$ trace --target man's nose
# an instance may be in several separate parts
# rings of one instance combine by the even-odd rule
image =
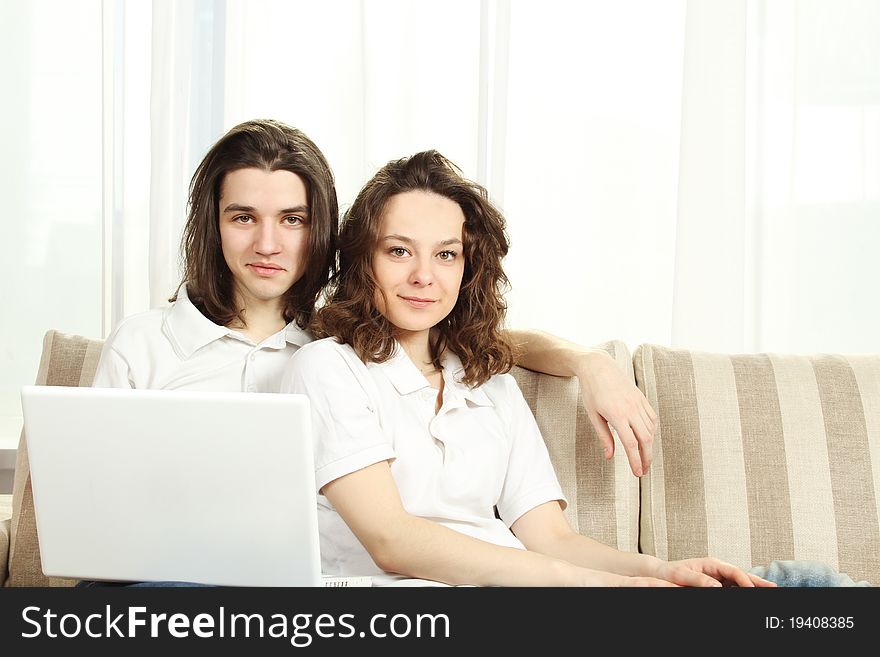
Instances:
[[[279,228],[273,221],[262,221],[259,226],[255,247],[256,252],[262,255],[270,255],[280,252]]]

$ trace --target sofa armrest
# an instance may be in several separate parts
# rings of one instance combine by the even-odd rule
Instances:
[[[18,452],[13,484],[12,519],[8,529],[8,556],[3,559],[3,568],[10,586],[70,586],[75,580],[46,577],[42,572],[25,437],[22,431]],[[73,386],[90,386],[93,379],[102,348],[102,341],[50,330],[44,336],[42,356],[35,384],[40,385]]]
[[[536,419],[564,494],[568,502],[565,515],[574,530],[622,551],[637,552],[639,521],[639,479],[631,475],[624,449],[616,449],[612,461],[606,461],[602,455],[598,438],[584,408],[577,378],[555,377],[516,367],[511,371]],[[612,357],[628,378],[634,381],[631,356],[624,342],[614,341],[597,346]]]
[[[6,518],[0,521],[0,588],[5,584],[8,574],[9,535],[11,526],[11,519]]]

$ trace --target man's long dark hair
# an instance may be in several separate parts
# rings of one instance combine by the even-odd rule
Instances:
[[[285,322],[296,321],[302,328],[309,325],[319,295],[334,271],[338,221],[338,204],[333,175],[324,156],[315,144],[301,131],[274,120],[252,120],[231,128],[207,153],[194,174],[189,191],[189,214],[184,228],[181,249],[184,268],[183,282],[190,300],[211,321],[225,327],[236,319],[243,322],[242,309],[236,306],[233,277],[223,257],[219,228],[219,201],[226,173],[245,168],[256,168],[268,171],[286,170],[300,176],[307,188],[310,224],[308,253],[302,276],[284,295],[283,312]],[[170,300],[177,300],[177,292]]]

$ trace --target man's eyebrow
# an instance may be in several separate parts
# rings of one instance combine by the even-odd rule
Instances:
[[[414,239],[398,234],[391,234],[382,238],[383,241],[399,241],[408,244],[414,244]],[[449,239],[443,240],[437,243],[437,246],[447,246],[455,244],[463,245],[463,242],[457,238],[451,238]]]
[[[309,210],[308,206],[304,205],[298,205],[290,208],[286,208],[281,210],[278,214],[292,214],[297,213],[304,214],[308,214]]]
[[[233,203],[224,208],[223,213],[232,212],[255,212],[256,209],[252,206],[247,206]]]
[[[256,212],[256,208],[252,206],[241,205],[236,203],[233,203],[224,208],[223,213],[234,212],[241,212],[254,213]],[[303,213],[308,214],[309,210],[307,205],[299,205],[293,207],[280,210],[278,214],[282,214]]]

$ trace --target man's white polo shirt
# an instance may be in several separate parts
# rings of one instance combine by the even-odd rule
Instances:
[[[459,381],[463,370],[460,359],[449,353],[443,361],[444,390],[441,409],[435,414],[436,393],[400,346],[386,363],[363,363],[351,348],[328,338],[303,347],[287,364],[280,391],[308,394],[311,404],[318,490],[337,478],[383,460],[391,460],[391,470],[406,511],[490,543],[523,549],[522,543],[509,531],[509,526],[528,511],[545,502],[565,499],[533,416],[512,375],[496,375],[483,385],[473,389]],[[319,494],[319,518],[323,572],[331,576],[372,575],[375,585],[400,579],[382,572],[324,495]]]
[[[181,389],[213,391],[278,392],[284,367],[296,349],[312,340],[311,335],[293,323],[256,345],[245,335],[210,321],[195,307],[181,287],[177,301],[167,307],[144,312],[124,319],[105,342],[93,383],[93,387],[107,387],[149,389]]]

